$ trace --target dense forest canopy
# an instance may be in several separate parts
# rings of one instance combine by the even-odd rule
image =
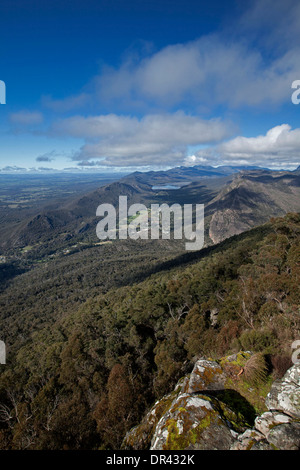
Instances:
[[[2,449],[119,449],[127,431],[137,423],[155,400],[171,390],[181,376],[189,372],[196,359],[202,356],[216,358],[242,349],[261,352],[269,359],[274,377],[287,368],[290,361],[292,341],[299,338],[300,322],[300,215],[291,213],[285,217],[274,219],[269,223],[197,253],[182,255],[147,274],[142,282],[130,277],[124,262],[124,284],[112,283],[112,287],[92,291],[89,298],[79,290],[78,277],[70,277],[67,291],[82,297],[79,303],[62,296],[56,313],[47,309],[47,284],[45,280],[45,291],[39,291],[40,298],[25,302],[16,315],[9,316],[11,335],[6,331],[12,354],[6,366],[1,365],[0,388],[0,445]],[[38,282],[34,271],[22,280],[24,290],[26,282]],[[7,285],[2,298],[16,281],[18,276]],[[6,311],[4,307],[0,323],[5,324]],[[97,274],[106,277],[105,267]],[[36,318],[36,330],[31,320]],[[27,290],[34,289],[28,283]]]

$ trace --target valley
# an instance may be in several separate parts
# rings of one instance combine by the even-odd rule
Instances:
[[[217,357],[244,349],[263,354],[270,363],[267,382],[258,385],[257,413],[264,411],[262,402],[281,366],[287,368],[290,343],[298,337],[300,331],[299,314],[299,172],[275,172],[255,169],[199,176],[197,168],[194,182],[190,168],[163,173],[159,175],[134,173],[111,182],[90,180],[72,186],[70,181],[49,189],[45,204],[39,200],[37,183],[31,199],[24,208],[5,208],[2,212],[0,278],[0,331],[7,348],[7,365],[0,368],[0,448],[11,449],[119,449],[127,432],[140,422],[154,402],[170,392],[180,377],[188,373],[199,356]],[[184,240],[134,240],[130,239],[101,241],[96,236],[96,207],[104,202],[117,205],[119,196],[126,194],[130,203],[188,204],[205,203],[205,247],[199,251],[185,251]],[[12,189],[2,192],[2,208],[13,201],[22,207]],[[180,189],[152,189],[156,185],[179,185]],[[5,214],[16,210],[19,216],[5,218]],[[5,410],[12,410],[9,424],[5,418]],[[25,196],[30,200],[29,181]]]

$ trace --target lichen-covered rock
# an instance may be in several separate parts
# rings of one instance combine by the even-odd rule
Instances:
[[[292,418],[282,414],[267,412],[256,419],[255,424],[256,428],[247,430],[238,436],[236,442],[231,446],[231,450],[300,450],[300,423],[295,422]]]
[[[262,440],[258,441],[255,441],[249,450],[256,450],[254,451],[260,450],[264,451],[269,450],[275,450],[273,446],[269,444],[267,440]]]
[[[268,395],[266,399],[266,406],[271,410],[275,410],[282,411],[287,414],[293,417],[300,418],[300,363],[295,363],[286,373],[282,379],[274,382]]]
[[[239,372],[246,362],[251,356],[251,352],[242,352],[221,358],[219,362],[203,359],[199,359],[195,364],[188,383],[186,390],[187,393],[192,393],[204,391],[213,391],[224,390],[226,387],[230,378],[237,377]]]
[[[242,435],[238,436],[238,442],[233,445],[231,449],[247,449],[251,448],[256,450],[269,448],[281,450],[300,450],[300,364],[298,363],[291,367],[286,373],[282,379],[274,382],[266,399],[266,404],[269,410],[256,418],[254,423],[255,427],[251,432],[257,432],[264,438],[260,439],[255,438],[256,443],[246,435],[248,431]]]
[[[268,411],[259,416],[255,419],[255,428],[265,436],[268,437],[270,430],[277,426],[281,424],[285,424],[289,423],[293,421],[293,420],[294,419],[287,415],[280,412],[274,412]]]
[[[220,362],[223,363],[235,363],[235,364],[240,366],[244,366],[246,361],[254,354],[250,351],[240,351],[240,352],[232,354],[220,359]]]
[[[271,429],[268,435],[267,439],[269,443],[273,445],[276,449],[281,450],[300,450],[300,423],[292,422],[291,423],[281,424]]]
[[[205,359],[198,359],[191,374],[180,380],[172,393],[158,400],[139,425],[126,434],[122,447],[126,450],[198,450],[296,450],[300,449],[300,412],[299,408],[300,392],[300,364],[296,364],[288,370],[283,379],[274,382],[266,401],[269,410],[255,419],[255,410],[243,395],[244,388],[238,388],[241,378],[241,372],[251,355],[249,351],[240,353],[222,358],[218,361],[212,361]]]
[[[248,429],[243,433],[237,436],[237,440],[233,444],[230,449],[231,450],[271,450],[272,448],[265,438],[263,434],[254,429]]]
[[[236,413],[228,403],[229,397],[227,392],[225,403],[222,399],[222,393],[228,376],[223,366],[214,361],[200,359],[196,363],[191,375],[180,380],[172,393],[157,401],[138,426],[128,432],[123,442],[122,449],[127,450],[135,450],[150,449],[156,450],[213,449],[229,449],[238,434],[244,431],[247,425],[240,412]],[[228,361],[231,365],[231,371],[237,374],[241,365],[235,362],[239,359],[235,356]],[[247,356],[242,356],[242,361],[246,360]],[[227,364],[226,358],[223,358],[223,363]],[[236,396],[233,402],[236,406]],[[215,396],[220,391],[221,395]]]
[[[177,384],[173,392],[165,396],[160,400],[157,401],[145,416],[140,424],[129,431],[126,435],[122,444],[122,450],[144,450],[149,448],[157,424],[162,416],[169,408],[172,402],[186,385],[188,378],[183,378]]]
[[[233,442],[234,438],[226,421],[221,415],[218,405],[217,400],[207,396],[199,395],[182,394],[175,399],[167,413],[162,417],[157,426],[151,444],[151,450],[218,450],[227,450]]]
[[[193,393],[201,391],[220,390],[224,389],[226,380],[226,376],[221,366],[217,362],[205,360],[198,360],[195,365],[191,374],[187,389],[187,393]]]

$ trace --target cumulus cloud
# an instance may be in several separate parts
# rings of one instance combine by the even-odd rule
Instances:
[[[136,53],[127,55],[119,67],[105,66],[78,94],[59,100],[45,96],[41,103],[57,112],[66,112],[86,106],[92,106],[126,112],[138,109],[148,113],[154,109],[162,109],[172,111],[176,109],[213,110],[221,105],[234,109],[245,107],[274,106],[290,101],[290,91],[291,83],[300,76],[300,27],[300,5],[298,0],[256,0],[249,3],[239,18],[235,15],[232,23],[212,34],[203,35],[191,42],[169,45],[155,52],[147,50],[138,57]]]
[[[126,63],[116,70],[106,70],[98,79],[98,92],[100,100],[120,101],[131,104],[136,101],[146,103],[150,102],[169,107],[192,103],[195,108],[203,106],[212,109],[220,104],[235,108],[246,106],[253,107],[267,104],[272,105],[280,104],[290,98],[290,87],[293,80],[300,75],[299,52],[299,47],[292,48],[267,62],[260,52],[244,42],[229,41],[218,35],[211,35],[190,43],[169,46],[136,64]]]
[[[98,163],[107,166],[130,166],[161,165],[182,163],[187,153],[188,146],[193,145],[216,143],[231,135],[233,131],[233,125],[217,119],[206,120],[180,112],[169,114],[160,114],[146,115],[140,119],[130,116],[120,116],[113,114],[87,117],[77,116],[58,121],[53,124],[49,132],[54,136],[69,136],[84,139],[85,143],[73,157],[74,160],[88,162],[97,159]]]
[[[282,124],[271,129],[264,135],[258,136],[253,138],[237,137],[219,146],[219,150],[226,159],[241,159],[249,161],[253,164],[263,163],[269,165],[275,165],[280,163],[282,165],[298,165],[300,160],[300,128],[292,130],[291,126],[287,124]]]
[[[247,137],[239,136],[229,140],[214,147],[203,149],[196,153],[193,160],[195,164],[200,162],[204,162],[215,165],[222,164],[229,165],[254,165],[272,168],[296,168],[300,163],[300,128],[293,129],[287,124],[283,124],[270,129],[265,135],[261,135],[254,137]],[[192,157],[185,160],[188,163]]]

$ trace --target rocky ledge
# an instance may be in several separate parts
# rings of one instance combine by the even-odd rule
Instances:
[[[259,362],[251,352],[241,352],[215,361],[200,358],[195,364],[192,373],[179,381],[173,392],[157,401],[138,426],[132,429],[125,437],[122,448],[129,450],[274,450],[300,450],[300,362],[287,370],[283,378],[272,383],[263,404],[265,411],[259,414],[249,399],[250,394],[258,394],[258,381],[264,382],[262,374],[255,374],[255,368]]]

